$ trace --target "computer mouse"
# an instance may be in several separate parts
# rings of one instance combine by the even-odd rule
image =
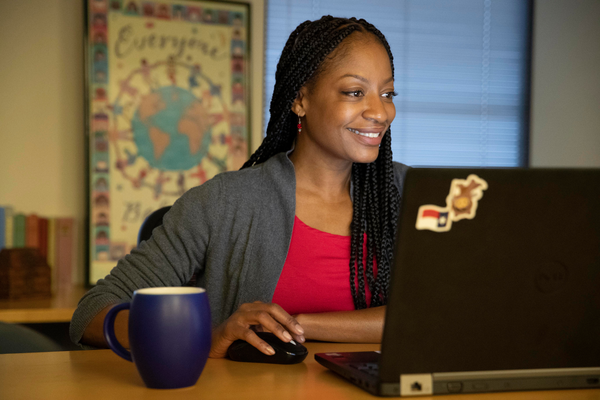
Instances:
[[[270,356],[263,353],[247,342],[242,340],[237,340],[230,345],[227,354],[231,360],[243,362],[268,363],[281,364],[294,364],[302,362],[308,356],[308,351],[305,346],[294,341],[287,343],[280,340],[275,334],[268,332],[255,332],[259,337],[270,345],[275,350],[275,354]]]

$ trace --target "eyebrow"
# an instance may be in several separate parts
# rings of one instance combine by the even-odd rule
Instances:
[[[366,83],[369,83],[369,81],[365,78],[359,75],[351,74],[346,74],[339,78],[342,79],[347,77],[351,77],[357,79]],[[389,77],[388,79],[383,82],[384,84],[390,82],[394,80],[393,77]]]

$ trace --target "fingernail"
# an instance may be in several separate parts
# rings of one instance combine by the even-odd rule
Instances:
[[[299,326],[301,325],[296,325],[296,330],[298,334],[302,335],[304,334],[304,330]]]
[[[274,355],[275,353],[274,349],[270,346],[266,346],[265,348],[267,352],[268,353],[270,354],[268,355]]]
[[[286,331],[284,331],[283,334],[284,338],[289,341],[290,340],[292,340],[292,336]]]
[[[305,342],[305,338],[303,336],[301,336],[297,339],[300,343],[304,343]]]

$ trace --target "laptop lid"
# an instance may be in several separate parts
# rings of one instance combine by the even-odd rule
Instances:
[[[476,373],[469,376],[481,378],[481,371],[502,371],[508,377],[528,376],[552,369],[555,376],[570,375],[565,369],[599,367],[600,361],[600,170],[530,169],[412,169],[407,173],[395,249],[395,259],[382,344],[379,377],[382,384],[398,385],[400,375],[415,374]]]

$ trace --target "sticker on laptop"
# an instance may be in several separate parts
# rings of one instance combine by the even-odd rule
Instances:
[[[423,205],[419,207],[416,224],[416,229],[421,230],[429,230],[437,232],[445,232],[451,229],[452,223],[464,219],[474,219],[478,205],[478,201],[482,198],[484,190],[488,188],[487,182],[476,175],[472,174],[465,179],[454,179],[452,180],[449,194],[446,199],[446,207],[441,207],[434,205]]]

